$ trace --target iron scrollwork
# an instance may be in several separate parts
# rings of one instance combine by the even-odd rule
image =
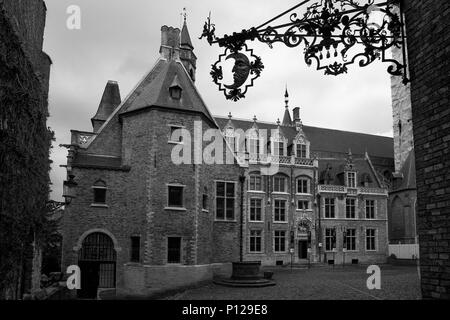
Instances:
[[[324,70],[324,74],[337,76],[348,72],[348,66],[355,63],[362,67],[368,66],[377,60],[391,64],[387,69],[388,73],[394,76],[402,76],[405,84],[409,82],[407,75],[404,26],[401,10],[400,1],[389,1],[375,4],[375,0],[367,0],[365,5],[360,5],[356,0],[322,0],[309,6],[302,15],[292,11],[311,1],[306,0],[258,27],[218,38],[215,34],[215,25],[211,24],[210,16],[205,24],[201,38],[205,37],[210,45],[215,44],[225,48],[225,53],[220,56],[219,60],[230,51],[232,56],[243,58],[243,49],[247,50],[246,42],[256,40],[268,44],[271,49],[275,43],[280,42],[291,48],[304,45],[304,60],[310,67],[314,62],[318,70]],[[260,58],[254,55],[251,50],[251,56],[257,58],[252,66],[247,67],[249,71],[245,78],[235,82],[228,92],[219,84],[223,77],[223,70],[218,67],[218,63],[214,64],[211,73],[213,80],[225,94],[226,98],[236,101],[244,97],[247,90],[260,75],[263,65]],[[386,52],[394,47],[403,49],[403,63],[387,56]],[[289,22],[275,26],[267,25],[289,13]],[[250,84],[241,89],[250,75],[254,75]]]

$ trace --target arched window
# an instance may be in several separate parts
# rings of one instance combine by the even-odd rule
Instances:
[[[93,191],[93,204],[106,204],[106,194],[107,190],[106,183],[102,180],[97,180],[92,187]]]
[[[251,173],[249,176],[249,190],[252,191],[262,191],[262,178],[260,174],[255,172],[256,173]]]
[[[284,193],[288,192],[287,183],[287,177],[282,175],[275,175],[273,179],[273,192],[277,192]]]

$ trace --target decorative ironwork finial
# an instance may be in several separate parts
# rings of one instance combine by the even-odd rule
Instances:
[[[230,111],[228,117],[231,121],[232,117],[232,113]]]
[[[285,107],[288,108],[289,99],[288,88],[287,90],[287,85],[286,83],[285,98]]]
[[[279,127],[281,123],[279,118],[278,117],[277,122],[278,127]]]
[[[257,121],[257,119],[256,115],[254,115],[253,120],[256,124]]]
[[[187,15],[187,11],[185,6],[183,9],[183,13],[184,23],[186,23]]]
[[[374,0],[367,0],[368,4],[363,5],[353,0],[324,0],[314,3],[306,8],[305,12],[301,15],[293,11],[311,1],[305,0],[257,27],[255,27],[218,38],[215,34],[215,25],[211,23],[211,13],[206,20],[200,40],[205,37],[210,45],[215,44],[225,48],[225,52],[213,66],[211,73],[214,82],[219,85],[219,90],[223,91],[227,99],[236,101],[244,97],[247,90],[259,76],[264,67],[260,58],[247,49],[246,42],[256,40],[266,43],[272,48],[274,43],[280,42],[292,48],[304,45],[304,61],[310,66],[315,63],[317,70],[323,70],[325,75],[340,75],[348,72],[348,66],[355,63],[362,67],[368,66],[377,59],[390,64],[387,69],[388,73],[394,76],[402,76],[404,85],[408,83],[405,44],[405,33],[401,2],[389,1],[375,4]],[[232,71],[235,76],[239,64],[241,73],[232,85],[226,86],[220,84],[223,75],[222,70],[218,65],[222,57],[229,58],[239,58]],[[390,57],[386,53],[393,47],[402,48],[403,58],[402,63]],[[290,21],[281,23],[274,26],[268,26],[273,22],[289,14]],[[395,7],[399,5],[399,14]],[[254,75],[248,83],[250,75]]]

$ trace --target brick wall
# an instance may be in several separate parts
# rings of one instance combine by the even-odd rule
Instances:
[[[449,105],[450,61],[449,57],[450,37],[449,27],[450,15],[450,2],[446,0],[411,0],[405,2],[406,30],[408,37],[408,52],[411,83],[411,96],[416,158],[416,170],[418,202],[418,227],[420,250],[420,263],[423,298],[433,298],[450,299],[450,221],[448,217],[450,210],[450,175],[449,171],[450,163],[450,110]]]

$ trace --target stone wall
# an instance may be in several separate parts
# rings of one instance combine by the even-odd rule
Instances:
[[[450,34],[448,30],[450,18],[450,2],[446,0],[412,0],[405,2],[406,29],[408,36],[408,55],[410,68],[412,113],[413,118],[418,202],[418,227],[420,250],[420,263],[422,287],[422,294],[424,298],[450,299],[450,221],[448,217],[450,213],[450,175],[449,171],[450,163],[450,113],[449,102],[450,68],[449,50],[450,44]]]

